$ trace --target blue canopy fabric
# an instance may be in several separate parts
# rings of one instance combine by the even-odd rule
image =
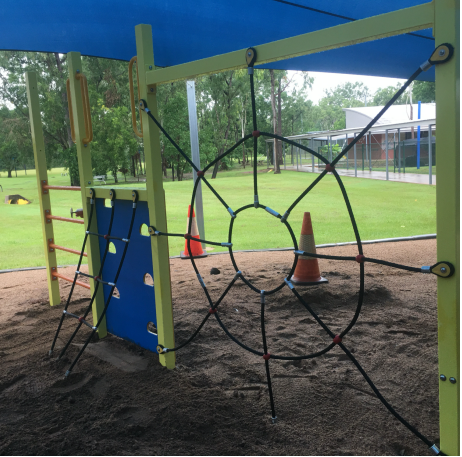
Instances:
[[[236,0],[230,1],[196,0],[82,0],[78,1],[58,0],[17,0],[0,2],[0,49],[65,53],[77,50],[84,55],[123,60],[128,60],[136,54],[134,26],[141,23],[152,25],[155,63],[163,68],[269,42],[424,3],[424,0],[384,0],[380,2],[333,0],[328,2],[320,0]],[[431,29],[412,33],[272,63],[262,67],[266,68],[332,72],[365,75],[407,78],[429,57],[435,46]],[[434,80],[434,68],[420,75],[422,80]]]

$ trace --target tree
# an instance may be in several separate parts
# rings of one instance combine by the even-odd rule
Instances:
[[[413,97],[413,100],[417,101],[421,101],[423,103],[434,103],[436,99],[435,92],[435,82],[419,81],[415,81],[413,85],[413,89],[412,93]]]
[[[117,172],[128,168],[130,163],[130,158],[138,151],[138,142],[135,138],[132,130],[131,121],[131,116],[127,108],[122,106],[109,108],[104,106],[101,102],[101,111],[99,116],[93,118],[94,130],[94,138],[92,150],[92,156],[93,168],[95,175],[104,175],[109,171],[112,175],[116,183],[118,183]]]
[[[402,86],[399,82],[396,86],[390,86],[383,88],[379,88],[375,93],[372,102],[374,106],[385,106]],[[406,104],[406,99],[407,97],[405,92],[393,103],[396,105],[401,105]]]
[[[318,130],[337,130],[346,128],[345,119],[345,114],[342,108],[363,107],[370,96],[368,88],[361,82],[353,83],[349,82],[338,86],[332,90],[325,90],[326,96],[321,99],[318,105]]]

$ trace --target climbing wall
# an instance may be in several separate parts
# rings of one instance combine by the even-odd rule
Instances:
[[[137,204],[136,214],[131,237],[124,262],[117,283],[117,291],[121,295],[112,297],[106,315],[108,332],[117,336],[133,342],[142,347],[155,352],[158,344],[154,289],[153,285],[146,284],[145,279],[147,273],[153,278],[151,246],[150,236],[141,235],[141,228],[144,223],[145,234],[149,223],[148,207],[147,202],[142,201]],[[114,218],[111,235],[122,238],[127,237],[130,222],[132,215],[132,200],[115,200]],[[111,240],[115,248],[115,253],[108,252],[103,270],[102,279],[109,282],[113,281],[120,263],[125,243],[119,240]],[[96,198],[96,213],[99,233],[107,234],[110,218],[111,208],[105,206],[105,200],[101,198]],[[99,238],[101,257],[105,254],[106,240]],[[111,287],[103,285],[105,302],[109,296]]]

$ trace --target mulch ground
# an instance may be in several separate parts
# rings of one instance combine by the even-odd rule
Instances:
[[[177,368],[169,371],[159,364],[157,355],[112,335],[91,344],[68,379],[62,377],[88,332],[82,330],[63,361],[47,355],[64,305],[50,307],[48,303],[45,270],[0,274],[0,455],[81,455],[85,454],[216,455],[432,455],[426,446],[388,412],[348,358],[338,347],[314,360],[270,362],[278,424],[272,424],[264,361],[231,342],[212,317],[196,339],[177,353]],[[438,394],[436,277],[366,263],[365,299],[360,318],[344,341],[390,404],[425,436],[438,441]],[[267,298],[266,321],[269,351],[275,354],[302,355],[321,349],[331,340],[285,286],[281,291]],[[355,312],[359,288],[359,265],[352,262],[320,260],[320,269],[330,284],[299,289],[304,298],[336,334],[346,327]],[[172,285],[177,344],[183,341],[196,329],[209,307],[189,261],[171,259]],[[261,351],[260,298],[239,280],[220,305],[220,317],[234,335],[249,346]],[[292,252],[236,253],[237,265],[258,288],[268,290],[281,283],[293,260]],[[436,263],[436,240],[365,245],[365,255],[418,267]],[[235,274],[228,255],[214,255],[197,261],[212,298],[216,301]],[[89,291],[79,288],[69,309],[78,315],[88,303]],[[333,255],[356,255],[352,245],[320,250]],[[75,326],[75,320],[67,319],[58,342],[58,350]],[[66,300],[70,285],[61,282],[62,300]],[[220,275],[209,275],[212,267],[220,269]]]

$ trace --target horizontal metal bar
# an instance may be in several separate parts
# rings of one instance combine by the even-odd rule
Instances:
[[[387,13],[288,38],[256,46],[255,43],[248,43],[256,49],[257,59],[254,65],[261,65],[267,63],[352,45],[434,27],[434,6],[433,2],[422,4]],[[244,49],[196,61],[161,69],[146,71],[146,85],[162,84],[185,79],[192,79],[197,76],[215,73],[247,67],[245,56],[246,49]]]
[[[46,219],[49,220],[56,220],[73,223],[80,224],[84,225],[82,224],[86,223],[82,220],[82,221],[74,219],[63,217],[50,215],[46,215]]]
[[[52,189],[57,190],[79,191],[81,191],[81,187],[79,186],[58,186],[48,185],[44,185],[43,184],[42,189],[48,190]]]
[[[132,201],[132,191],[133,189],[125,187],[116,187],[112,186],[111,188],[102,187],[98,187],[94,188],[95,192],[95,198],[99,198],[110,199],[109,191],[113,188],[116,192],[116,200],[128,200]],[[147,193],[146,189],[140,188],[134,188],[138,194],[138,201],[147,201]],[[86,197],[91,198],[90,192],[90,188],[86,186],[85,191]]]
[[[81,251],[73,250],[75,249],[68,248],[54,244],[55,243],[49,243],[49,248],[56,249],[71,253],[78,255],[82,254],[81,253]],[[87,253],[84,252],[82,256],[87,257]]]
[[[62,279],[68,282],[73,283],[74,281],[74,279],[68,277],[56,272],[52,272],[52,276],[55,277]],[[76,282],[75,280],[75,284],[90,290],[90,285],[77,280]]]

